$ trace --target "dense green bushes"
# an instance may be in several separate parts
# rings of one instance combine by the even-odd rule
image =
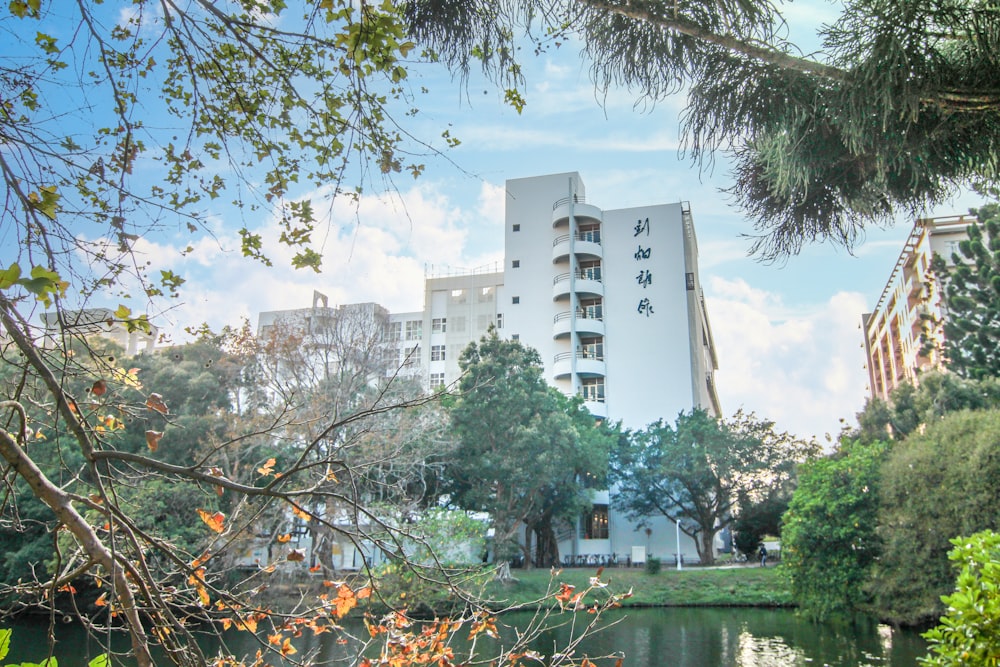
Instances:
[[[793,596],[804,612],[817,619],[850,612],[869,603],[866,585],[870,578],[871,569],[880,551],[876,530],[878,478],[887,447],[882,444],[866,445],[848,442],[833,456],[802,465],[799,472],[799,483],[786,514],[782,535],[782,557],[790,576]]]
[[[920,623],[937,618],[942,611],[941,596],[949,592],[954,584],[954,574],[948,559],[952,539],[987,529],[1000,529],[1000,411],[963,412],[949,415],[927,427],[924,433],[912,436],[894,446],[883,467],[878,530],[884,545],[884,553],[873,579],[876,606],[885,616],[904,623]]]

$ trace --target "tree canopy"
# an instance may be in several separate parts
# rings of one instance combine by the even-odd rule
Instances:
[[[842,3],[841,16],[814,35],[792,35],[800,44],[791,41],[782,5],[768,0],[725,0],[680,3],[666,0],[509,0],[504,2],[415,0],[404,5],[404,15],[412,36],[431,46],[452,66],[464,72],[479,66],[506,82],[519,81],[519,40],[527,33],[535,37],[536,51],[566,42],[581,44],[599,92],[625,86],[653,104],[679,92],[688,95],[681,128],[684,147],[695,162],[712,161],[713,150],[724,150],[734,160],[731,194],[754,223],[758,237],[753,247],[765,259],[797,252],[804,243],[827,240],[850,246],[859,240],[866,225],[890,224],[897,212],[915,214],[931,204],[944,202],[961,185],[997,183],[1000,134],[997,46],[1000,39],[1000,18],[990,0],[897,0],[852,0]],[[819,51],[808,45],[821,40]]]
[[[447,464],[445,490],[449,492],[453,503],[466,509],[490,513],[494,532],[492,548],[498,559],[508,559],[521,552],[527,566],[534,561],[530,540],[519,541],[523,533],[539,535],[539,560],[547,565],[559,559],[551,527],[559,519],[574,519],[590,506],[590,488],[601,488],[606,474],[608,454],[615,437],[607,427],[597,423],[577,399],[570,400],[546,383],[539,353],[517,341],[501,339],[493,329],[487,336],[465,348],[459,362],[463,372],[458,396],[449,409],[452,428],[458,443]]]
[[[774,423],[739,412],[729,421],[719,420],[703,410],[696,409],[679,415],[674,425],[658,421],[624,439],[614,453],[611,479],[616,489],[616,502],[630,519],[642,521],[644,517],[661,515],[680,523],[680,529],[694,539],[702,563],[714,563],[714,536],[732,523],[739,499],[752,504],[783,492],[798,463],[815,454],[816,444],[796,440],[788,434],[776,432]]]
[[[1000,205],[991,204],[972,211],[978,220],[967,227],[968,239],[959,243],[959,251],[950,257],[934,256],[931,265],[934,280],[939,282],[944,315],[942,323],[943,341],[930,339],[929,343],[943,346],[946,368],[964,378],[979,379],[1000,377]]]

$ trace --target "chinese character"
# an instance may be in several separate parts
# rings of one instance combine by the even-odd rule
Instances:
[[[651,248],[643,248],[640,244],[637,251],[634,256],[637,261],[647,259],[649,259],[651,254]]]
[[[652,283],[652,278],[650,270],[641,270],[636,279],[638,284],[645,288]]]
[[[644,314],[648,317],[650,315],[654,313],[650,300],[647,298],[643,298],[639,303],[637,310],[638,314]]]
[[[644,231],[648,237],[649,233],[649,220],[648,216],[645,220],[639,219],[637,223],[634,228],[634,237],[639,235]]]

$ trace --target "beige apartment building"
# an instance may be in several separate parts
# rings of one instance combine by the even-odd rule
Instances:
[[[929,272],[932,256],[937,253],[950,261],[952,254],[958,252],[958,244],[967,238],[967,227],[975,221],[974,216],[954,216],[918,219],[904,245],[882,293],[873,311],[862,315],[870,396],[886,400],[893,389],[902,384],[916,382],[920,371],[940,367],[942,359],[935,349],[924,351],[924,332],[940,340],[942,335],[940,323],[946,314],[935,284]]]

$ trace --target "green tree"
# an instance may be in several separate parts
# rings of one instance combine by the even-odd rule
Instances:
[[[881,468],[887,449],[884,443],[864,444],[844,440],[833,455],[802,464],[799,471],[798,484],[785,517],[782,535],[782,560],[790,576],[793,596],[803,612],[817,619],[852,613],[870,601],[868,586],[872,568],[880,553],[877,525]]]
[[[522,553],[526,566],[532,565],[533,557],[529,541],[520,539],[526,528],[545,533],[553,520],[573,519],[590,506],[588,478],[600,482],[607,470],[608,452],[613,441],[575,399],[570,401],[545,382],[539,353],[515,340],[503,340],[494,330],[463,351],[459,363],[463,373],[457,398],[450,404],[449,415],[458,446],[449,457],[444,488],[458,507],[489,513],[493,530],[492,550],[500,563]],[[543,544],[551,557],[552,539]]]
[[[1000,409],[1000,379],[988,377],[979,380],[967,379],[945,372],[929,372],[921,375],[919,385],[903,384],[893,390],[887,403],[875,397],[868,400],[863,410],[857,414],[859,429],[847,431],[847,437],[860,439],[865,442],[873,442],[891,438],[901,440],[942,418],[949,413],[964,410]]]
[[[702,409],[679,414],[674,426],[658,421],[622,440],[621,445],[614,453],[611,479],[617,488],[616,503],[631,519],[642,522],[645,517],[661,515],[680,523],[681,530],[693,538],[701,561],[710,564],[715,561],[714,539],[717,532],[731,525],[739,496],[750,502],[758,502],[789,481],[798,462],[805,460],[817,449],[815,443],[807,443],[775,430],[774,423],[740,412],[728,421],[719,420]]]
[[[942,323],[943,341],[931,339],[928,344],[943,346],[945,365],[949,370],[964,378],[979,379],[1000,377],[1000,205],[991,204],[971,211],[979,219],[967,228],[968,238],[959,244],[959,252],[947,257],[935,254],[931,264],[932,279],[938,282],[944,314]]]
[[[921,662],[934,667],[945,667],[965,665],[1000,665],[1000,633],[997,629],[1000,622],[1000,597],[996,594],[1000,583],[1000,535],[991,531],[984,531],[967,538],[952,539],[953,549],[948,553],[955,570],[959,570],[955,591],[942,599],[947,610],[939,625],[923,635],[930,643],[930,655]]]
[[[468,0],[443,5],[432,0],[418,0],[405,4],[406,17],[417,40],[432,45],[452,66],[465,71],[479,65],[506,81],[520,74],[518,40],[527,30],[539,36],[539,49],[578,39],[591,65],[592,75],[601,93],[621,85],[654,103],[682,91],[688,100],[682,124],[683,145],[695,162],[712,162],[712,151],[722,149],[734,158],[732,194],[761,234],[753,248],[765,258],[797,252],[804,243],[827,240],[851,246],[868,224],[889,224],[899,209],[915,215],[933,203],[943,203],[956,187],[975,180],[995,185],[998,175],[995,159],[1000,132],[997,120],[996,41],[1000,19],[989,1],[853,0],[842,3],[839,19],[797,44],[790,42],[781,4],[761,0],[611,2],[607,0],[515,0],[503,3]]]
[[[782,518],[788,508],[791,496],[791,484],[785,489],[779,489],[755,503],[746,497],[741,498],[732,525],[734,547],[741,553],[751,557],[756,553],[763,542],[765,536],[780,536],[782,531]]]
[[[954,579],[948,560],[951,539],[983,530],[1000,528],[1000,452],[997,445],[1000,434],[1000,412],[993,410],[954,412],[929,425],[922,434],[913,434],[892,448],[883,467],[880,491],[878,530],[884,549],[873,579],[875,602],[881,615],[902,623],[921,623],[934,619],[943,612],[941,597],[951,589]]]

